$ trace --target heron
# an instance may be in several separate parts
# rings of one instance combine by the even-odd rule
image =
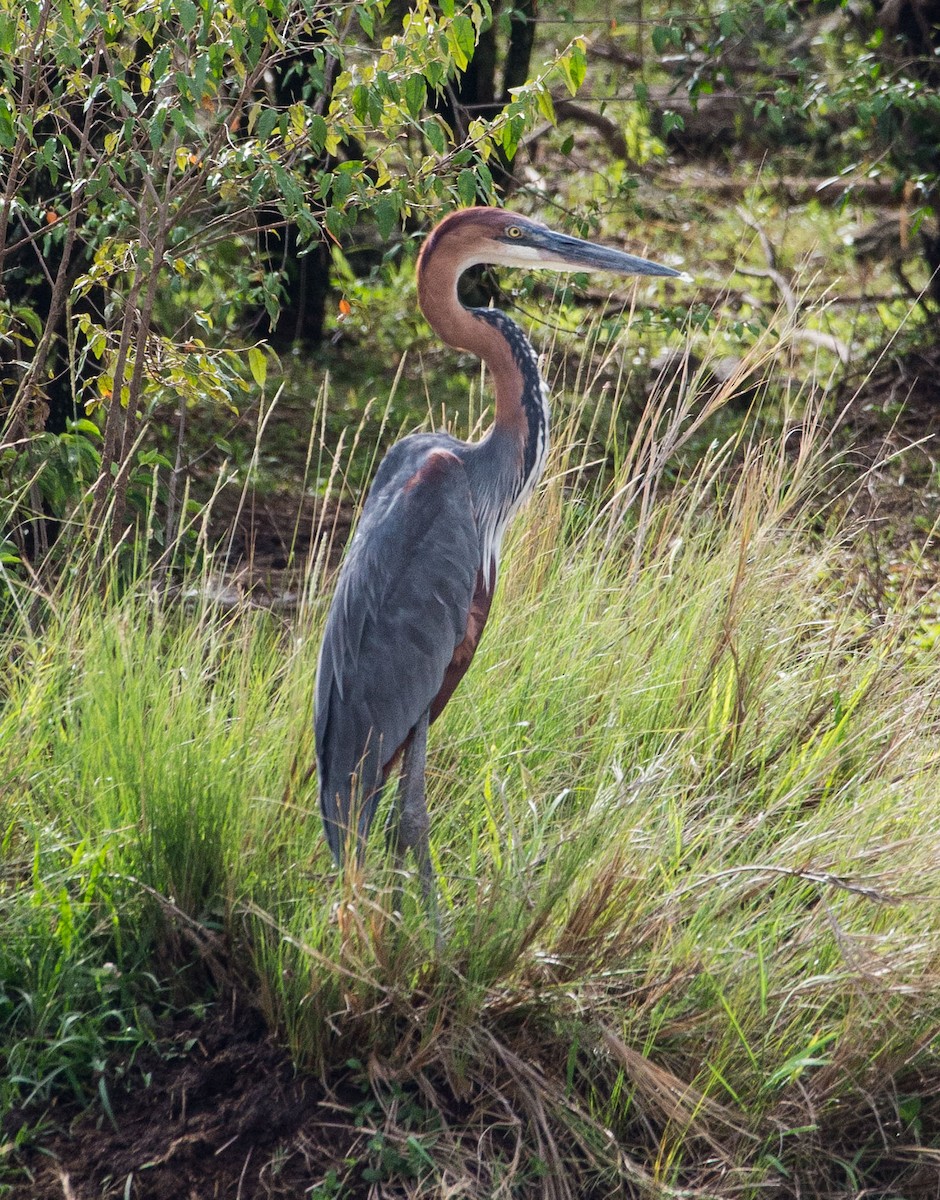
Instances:
[[[317,666],[315,732],[320,807],[327,842],[338,868],[353,854],[361,866],[366,843],[386,782],[399,770],[398,792],[386,826],[388,847],[399,875],[408,851],[414,855],[423,894],[439,931],[425,789],[428,729],[445,707],[473,659],[493,601],[503,539],[510,522],[532,494],[544,470],[549,446],[549,405],[536,354],[524,331],[498,308],[465,307],[456,289],[461,273],[478,264],[571,271],[600,270],[626,275],[681,276],[671,267],[563,233],[503,209],[476,207],[451,212],[427,236],[417,261],[417,303],[432,329],[449,347],[477,355],[486,365],[495,394],[495,415],[489,431],[477,442],[462,441],[444,432],[414,433],[393,444],[379,465],[341,567],[327,617]]]

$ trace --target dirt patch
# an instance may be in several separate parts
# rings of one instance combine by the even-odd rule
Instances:
[[[350,504],[308,499],[281,493],[262,494],[250,492],[243,497],[224,490],[213,500],[209,534],[218,549],[235,563],[250,563],[257,569],[286,570],[294,563],[322,550],[330,561],[336,561],[348,536],[354,510]]]
[[[74,1102],[53,1104],[46,1113],[19,1114],[0,1129],[0,1144],[6,1142],[8,1155],[1,1193],[12,1200],[309,1200],[401,1200],[422,1195],[487,1196],[503,1184],[507,1195],[543,1196],[544,1146],[526,1125],[532,1102],[516,1077],[488,1079],[482,1089],[468,1084],[459,1097],[440,1072],[398,1079],[370,1058],[370,1070],[354,1060],[335,1069],[327,1083],[299,1069],[256,1011],[229,1008],[184,1020],[139,1060],[125,1091],[110,1090],[111,1120],[98,1102],[84,1108]],[[586,1200],[599,1200],[612,1194],[573,1143],[564,1154],[564,1169],[585,1182],[579,1193]],[[46,1121],[37,1143],[10,1153],[18,1125]],[[616,1193],[628,1200],[639,1200],[639,1193],[628,1187]],[[531,1076],[541,1078],[537,1061]],[[550,1136],[565,1134],[561,1124]]]
[[[183,1021],[139,1064],[143,1075],[128,1093],[112,1094],[113,1124],[100,1109],[55,1108],[56,1126],[45,1133],[41,1145],[16,1155],[21,1180],[2,1193],[13,1200],[320,1200],[404,1200],[424,1194],[478,1197],[494,1194],[495,1179],[507,1180],[507,1164],[515,1161],[520,1144],[514,1092],[504,1079],[492,1083],[505,1102],[482,1123],[473,1104],[450,1097],[441,1136],[453,1135],[462,1145],[430,1187],[425,1163],[412,1156],[419,1141],[402,1122],[405,1094],[385,1114],[347,1074],[332,1088],[297,1070],[257,1013],[229,1010]],[[892,1094],[830,1108],[807,1137],[789,1178],[775,1178],[770,1185],[780,1200],[847,1195],[840,1164],[852,1160],[866,1179],[884,1181],[872,1196],[937,1197],[936,1164],[918,1148],[935,1144],[940,1090],[937,1080],[907,1069],[896,1077],[900,1095],[917,1098],[920,1133],[916,1145]],[[740,1188],[725,1181],[721,1158],[708,1151],[701,1160],[687,1162],[686,1195],[734,1196]],[[588,1200],[615,1195],[634,1200],[650,1193],[621,1179],[615,1190],[593,1177],[577,1193]],[[777,1128],[792,1128],[809,1120],[800,1103],[777,1113]],[[545,1196],[544,1177],[533,1175],[504,1194]],[[637,1147],[655,1153],[656,1130],[637,1128]],[[633,1154],[633,1140],[623,1141],[627,1155]],[[492,1161],[479,1161],[484,1144]]]
[[[844,460],[837,487],[849,501],[848,515],[859,531],[852,554],[859,587],[859,598],[876,618],[892,609],[898,600],[923,605],[926,618],[939,612],[936,587],[940,569],[940,345],[888,358],[861,380],[847,380],[842,393],[847,397],[840,437]]]
[[[215,499],[208,513],[206,537],[213,554],[213,570],[202,576],[199,586],[205,589],[209,598],[223,608],[236,608],[245,603],[290,615],[295,612],[309,584],[312,569],[316,580],[327,578],[338,568],[354,521],[355,507],[351,502],[311,501],[281,494],[236,496],[223,493]],[[182,585],[175,594],[183,595]]]
[[[940,345],[887,359],[862,381],[848,380],[842,391],[849,399],[845,412],[844,428],[848,436],[849,463],[867,483],[859,494],[856,506],[867,516],[900,522],[899,536],[923,537],[940,512]]]
[[[112,1197],[132,1197],[136,1200],[206,1200],[217,1198],[301,1197],[336,1164],[357,1156],[366,1135],[316,1080],[297,1073],[286,1050],[270,1036],[259,1014],[228,1010],[201,1022],[191,1017],[160,1042],[160,1051],[147,1054],[132,1092],[110,1094],[114,1123],[99,1110],[69,1113],[56,1108],[57,1128],[43,1140],[43,1148],[26,1152],[20,1160],[31,1181],[13,1186],[15,1200],[102,1200]]]

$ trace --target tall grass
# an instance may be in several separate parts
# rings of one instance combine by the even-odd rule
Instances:
[[[252,998],[304,1067],[331,1079],[360,1072],[396,1124],[391,1092],[406,1087],[434,1125],[423,1192],[442,1195],[444,1172],[477,1195],[677,1194],[756,1195],[771,1186],[814,1195],[869,1185],[892,1163],[899,1191],[936,1149],[938,1072],[931,1043],[940,1019],[937,653],[912,650],[912,617],[901,604],[872,623],[852,591],[850,534],[823,511],[820,489],[831,458],[812,395],[793,396],[802,434],[744,435],[711,447],[678,484],[665,472],[736,387],[706,393],[698,380],[650,405],[630,444],[615,440],[618,404],[606,402],[609,473],[598,472],[587,444],[602,405],[586,375],[573,404],[561,404],[549,481],[514,530],[489,626],[471,672],[433,732],[428,793],[447,945],[437,952],[415,888],[408,886],[402,915],[392,911],[393,879],[377,834],[364,870],[336,879],[322,840],[310,764],[314,666],[330,583],[325,554],[310,563],[297,613],[286,619],[253,605],[220,608],[204,575],[173,594],[145,570],[119,588],[65,576],[51,592],[7,579],[0,765],[4,803],[0,1002],[9,1066],[0,1094],[7,1105],[70,1088],[108,1104],[116,1064],[153,1035],[153,1006],[203,999],[233,985]],[[759,344],[741,376],[759,374],[770,350]]]

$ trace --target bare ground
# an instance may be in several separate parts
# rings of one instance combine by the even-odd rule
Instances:
[[[323,1147],[323,1173],[334,1158],[340,1161],[358,1132],[336,1124],[335,1113],[323,1109],[324,1090],[295,1073],[287,1052],[276,1044],[256,1015],[231,1009],[203,1023],[191,1018],[161,1040],[160,1051],[139,1064],[150,1085],[111,1094],[113,1124],[101,1110],[81,1113],[59,1105],[51,1110],[52,1126],[42,1148],[24,1154],[23,1165],[32,1177],[13,1191],[18,1200],[89,1200],[93,1198],[133,1196],[139,1200],[207,1200],[211,1197],[301,1196],[317,1177],[316,1146]],[[335,1142],[323,1135],[325,1125],[335,1126]],[[277,1156],[278,1146],[291,1146],[293,1151]]]

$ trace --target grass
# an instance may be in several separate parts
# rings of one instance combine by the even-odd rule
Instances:
[[[310,564],[296,615],[214,604],[206,577],[191,578],[172,600],[157,576],[67,573],[52,587],[6,577],[0,761],[3,794],[0,1009],[6,1058],[0,1105],[28,1108],[16,1142],[41,1139],[44,1105],[66,1093],[111,1112],[115,1088],[147,1086],[134,1056],[159,1043],[159,1014],[238,990],[251,999],[300,1065],[329,1083],[352,1082],[376,1127],[366,1168],[340,1164],[318,1195],[357,1195],[377,1179],[427,1197],[457,1185],[474,1196],[615,1194],[757,1196],[767,1188],[818,1196],[868,1188],[902,1196],[924,1179],[940,1145],[935,1035],[940,1017],[937,647],[916,642],[918,616],[904,600],[871,620],[852,581],[851,533],[821,506],[831,458],[812,395],[791,397],[803,434],[742,435],[707,449],[680,482],[664,482],[675,459],[735,391],[735,380],[708,394],[700,382],[650,405],[630,444],[607,442],[611,477],[590,461],[598,410],[616,431],[618,408],[585,377],[561,415],[548,481],[512,534],[496,604],[473,669],[433,732],[428,786],[447,946],[438,954],[413,886],[400,916],[391,911],[392,877],[377,834],[365,870],[336,880],[321,836],[313,784],[305,784],[318,634],[330,588],[323,557]],[[758,375],[773,351],[771,335],[752,350],[740,377]],[[16,1146],[6,1145],[8,1191],[20,1177]]]

